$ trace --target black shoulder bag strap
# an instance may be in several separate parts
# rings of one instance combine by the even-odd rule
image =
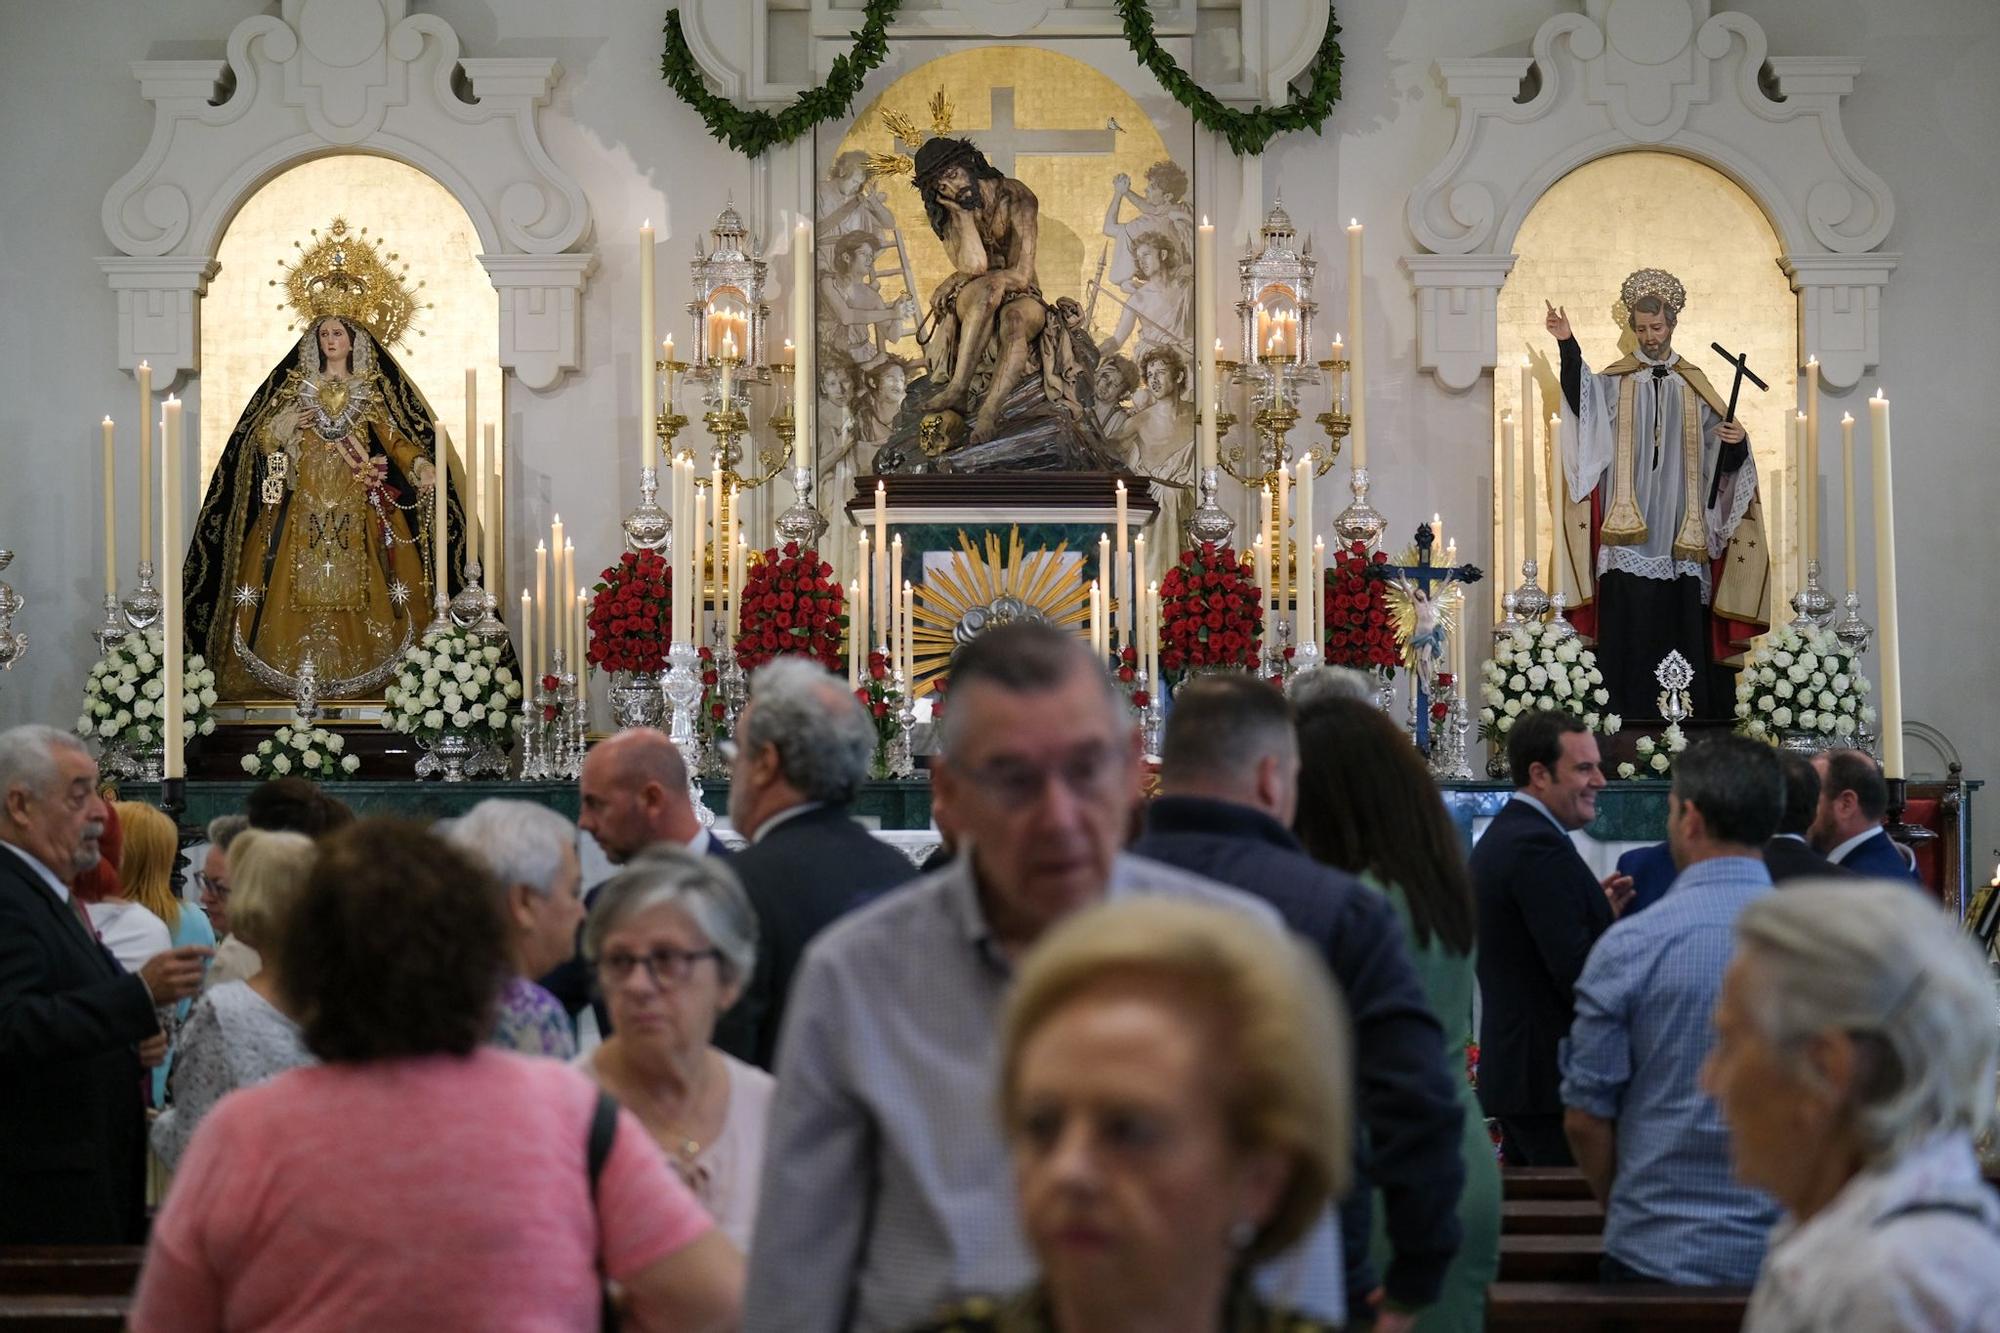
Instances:
[[[594,1221],[597,1215],[598,1183],[613,1144],[617,1127],[618,1103],[609,1093],[599,1090],[589,1132],[587,1148],[588,1174]],[[603,1232],[600,1225],[596,1258],[602,1294],[601,1305],[601,1327],[605,1333],[615,1333],[619,1326],[618,1312],[612,1300],[608,1277],[604,1268]]]

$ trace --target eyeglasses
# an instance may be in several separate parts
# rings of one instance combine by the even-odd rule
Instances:
[[[226,899],[230,896],[230,886],[225,882],[208,876],[203,872],[196,871],[191,878],[199,891],[204,895],[211,894],[219,900]]]
[[[1102,795],[1126,775],[1117,750],[1110,746],[1096,745],[1077,750],[1053,764],[1035,765],[1008,759],[996,759],[966,770],[973,789],[1004,805],[1030,805],[1042,799],[1052,778],[1058,780],[1074,797],[1085,798]]]
[[[713,959],[720,963],[723,956],[718,949],[686,950],[663,947],[644,955],[619,953],[607,954],[599,960],[598,967],[601,979],[613,985],[621,984],[629,978],[635,968],[643,966],[654,985],[680,985],[688,980],[697,964],[706,959]]]

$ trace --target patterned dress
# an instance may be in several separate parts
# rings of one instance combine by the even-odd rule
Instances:
[[[548,991],[523,977],[515,976],[503,986],[495,1028],[489,1044],[524,1054],[570,1060],[576,1055],[576,1038],[567,1014],[560,1004]]]
[[[228,981],[199,997],[178,1037],[178,1057],[170,1078],[171,1105],[154,1120],[149,1131],[152,1149],[168,1170],[177,1166],[201,1119],[229,1093],[263,1082],[290,1069],[316,1063],[302,1041],[298,1026],[245,983]]]

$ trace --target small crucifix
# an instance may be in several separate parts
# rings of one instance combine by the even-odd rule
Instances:
[[[1717,342],[1711,342],[1712,349],[1735,369],[1725,417],[1725,421],[1734,423],[1741,385],[1746,378],[1762,391],[1768,391],[1769,385],[1749,369],[1747,353],[1734,356]],[[1718,466],[1711,484],[1707,505],[1711,508],[1716,502],[1723,470]]]
[[[1392,582],[1396,591],[1419,609],[1407,647],[1413,684],[1414,734],[1419,753],[1430,754],[1430,695],[1436,664],[1444,659],[1445,623],[1439,600],[1458,584],[1477,583],[1484,573],[1474,565],[1441,566],[1432,562],[1435,533],[1427,522],[1415,531],[1415,562],[1407,564],[1388,563],[1368,566],[1369,577]],[[1429,625],[1425,625],[1422,610],[1427,605],[1437,612]],[[1465,683],[1455,682],[1462,692]]]

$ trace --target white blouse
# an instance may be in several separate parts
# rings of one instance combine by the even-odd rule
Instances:
[[[149,1133],[153,1150],[168,1169],[175,1168],[202,1117],[228,1093],[264,1081],[287,1070],[314,1063],[296,1024],[244,982],[227,982],[200,996],[178,1036],[170,1080],[171,1104],[154,1120]]]
[[[87,911],[103,945],[127,971],[136,973],[151,957],[172,947],[171,931],[160,917],[141,904],[126,900],[106,899],[87,905]]]
[[[1834,1329],[1867,1330],[1871,1333],[1944,1333],[2000,1329],[2000,1201],[1984,1183],[1968,1136],[1961,1132],[1935,1136],[1909,1148],[1895,1163],[1866,1170],[1852,1179],[1831,1203],[1801,1225],[1788,1219],[1776,1229],[1749,1306],[1743,1333],[1806,1333]]]

